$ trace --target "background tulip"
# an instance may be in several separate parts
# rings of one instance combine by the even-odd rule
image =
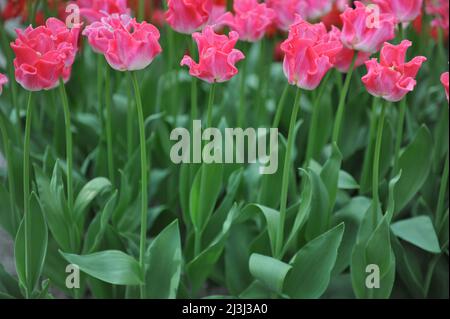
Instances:
[[[4,75],[0,73],[0,95],[1,95],[3,90],[3,86],[7,83],[8,83],[8,78]]]
[[[127,6],[127,0],[77,0],[76,3],[80,9],[80,14],[90,23],[94,22],[99,20],[107,14],[129,14],[130,10]]]
[[[420,13],[422,9],[423,0],[374,0],[373,3],[380,6],[381,12],[391,14],[395,17],[396,21],[400,23],[413,21]]]
[[[184,65],[188,66],[190,75],[211,83],[218,82],[224,82],[229,80],[238,73],[235,63],[245,58],[244,54],[241,51],[234,48],[239,36],[235,31],[230,31],[229,36],[216,34],[212,27],[208,26],[200,33],[194,33],[192,36],[197,43],[199,54],[199,61],[197,64],[190,56],[185,55],[181,61],[180,66]]]
[[[449,72],[446,72],[441,75],[440,80],[445,90],[446,96],[448,101],[449,99]]]
[[[213,8],[213,0],[168,0],[167,6],[168,6],[165,16],[167,23],[176,31],[180,33],[191,34],[206,25],[210,19]]]

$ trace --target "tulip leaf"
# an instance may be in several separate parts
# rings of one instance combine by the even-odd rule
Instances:
[[[250,256],[249,263],[249,269],[254,278],[258,280],[262,283],[268,288],[272,291],[277,293],[281,293],[282,291],[286,276],[292,267],[292,266],[276,259],[271,257],[258,254],[255,253]]]

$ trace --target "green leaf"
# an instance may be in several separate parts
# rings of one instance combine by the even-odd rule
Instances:
[[[391,229],[394,235],[412,244],[429,252],[437,254],[441,252],[438,239],[432,222],[429,216],[422,215],[408,219],[396,222],[391,225]]]
[[[117,198],[117,192],[116,190],[106,203],[101,212],[101,213],[96,215],[89,226],[86,234],[83,251],[87,253],[91,253],[97,249],[102,239],[107,225],[114,211]]]
[[[258,280],[274,292],[278,293],[278,294],[282,292],[284,282],[287,275],[292,266],[276,259],[271,257],[258,254],[255,253],[250,256],[249,265],[249,269],[254,278]]]
[[[341,170],[339,171],[338,184],[338,188],[341,189],[347,190],[358,189],[359,187],[358,183],[357,182],[348,172]]]
[[[42,213],[42,211],[37,199],[36,195],[32,193],[29,200],[29,205],[30,209],[28,218],[30,227],[28,241],[30,255],[28,257],[28,276],[26,270],[26,258],[25,256],[26,248],[25,219],[23,219],[19,227],[15,241],[14,253],[15,253],[16,268],[19,279],[19,281],[23,286],[28,287],[30,293],[32,293],[36,287],[43,268],[47,250],[48,238],[48,232],[46,222]]]
[[[3,229],[7,231],[12,238],[14,238],[17,232],[18,226],[20,222],[20,219],[17,213],[18,209],[15,209],[16,214],[13,213],[12,205],[16,205],[13,203],[11,203],[10,196],[4,185],[0,183],[0,203],[2,203],[0,206],[0,224],[3,228]]]
[[[216,202],[221,190],[222,186],[223,165],[214,163],[212,164],[203,164],[196,174],[190,195],[190,199],[189,203],[191,219],[196,232],[202,232],[210,217],[214,209]]]
[[[283,292],[292,298],[319,298],[325,291],[329,283],[331,273],[334,267],[344,230],[344,224],[341,223],[330,230],[317,237],[301,248],[291,261],[292,269],[287,276],[285,282]]]
[[[197,291],[201,286],[215,266],[222,253],[229,231],[239,212],[237,205],[234,205],[230,211],[223,225],[222,230],[207,248],[186,265],[186,271],[191,281],[193,291]]]
[[[19,285],[16,279],[7,272],[5,270],[2,264],[0,264],[0,293],[3,293],[8,295],[14,298],[22,298],[22,295],[19,288]]]
[[[266,222],[270,243],[272,254],[276,253],[275,252],[276,243],[278,228],[279,226],[280,216],[279,212],[271,208],[256,204],[248,204],[242,211],[242,215],[258,215],[256,214],[261,213],[264,215]]]
[[[333,208],[335,203],[338,186],[339,174],[342,161],[342,155],[337,147],[336,143],[333,143],[332,148],[332,152],[330,157],[325,164],[322,169],[320,176],[328,192],[329,203],[329,211],[331,212]]]
[[[149,247],[146,256],[146,272],[145,281],[146,279],[145,294],[145,298],[172,299],[176,298],[178,288],[180,281],[182,261],[181,241],[179,231],[178,220],[175,220],[162,231],[153,241]]]
[[[306,226],[306,231],[305,236],[308,241],[316,237],[326,231],[328,226],[329,210],[329,197],[328,192],[326,187],[317,173],[310,169],[309,173],[311,178],[312,194],[311,210],[309,215],[308,222]]]
[[[143,283],[140,268],[138,262],[132,257],[121,251],[115,250],[108,250],[86,255],[81,255],[66,253],[60,251],[61,255],[70,263],[78,266],[80,270],[93,277],[111,284],[122,285],[138,285]]]
[[[399,158],[399,168],[402,172],[402,176],[397,184],[395,191],[395,213],[401,211],[420,189],[428,176],[432,161],[433,147],[433,143],[431,135],[426,126],[422,125],[416,135],[413,141],[408,145]]]
[[[110,189],[112,185],[110,181],[103,177],[98,177],[93,179],[83,186],[76,199],[74,205],[74,209],[73,207],[75,219],[79,225],[82,225],[84,221],[86,211],[91,202],[100,194]]]

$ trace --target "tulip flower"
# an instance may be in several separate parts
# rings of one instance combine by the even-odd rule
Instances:
[[[446,72],[442,74],[440,78],[441,83],[443,86],[444,87],[447,99],[448,101],[449,99],[449,72]]]
[[[213,0],[168,0],[167,6],[166,19],[167,23],[177,32],[187,34],[191,34],[205,26],[209,22],[213,7]]]
[[[113,14],[89,25],[83,32],[95,52],[103,54],[111,67],[116,70],[121,71],[130,71],[145,69],[162,50],[158,42],[160,34],[157,28],[150,24],[145,22],[139,23],[133,18],[127,15],[123,15]]]
[[[69,78],[71,73],[71,69],[77,50],[77,43],[80,28],[77,26],[69,30],[63,22],[55,18],[49,18],[46,22],[46,26],[41,26],[34,28],[30,26],[23,31],[19,30],[16,31],[18,36],[11,46],[16,56],[14,60],[15,74],[16,79],[26,90],[33,91],[48,90],[57,86],[60,78],[66,82]]]
[[[233,7],[235,14],[228,13],[223,16],[222,19],[231,29],[239,34],[239,40],[251,42],[255,42],[261,39],[265,34],[267,30],[271,25],[275,17],[275,11],[272,9],[267,7],[265,3],[260,3],[256,0],[238,0],[233,2]]]
[[[408,22],[412,21],[418,17],[421,12],[423,0],[373,0],[373,3],[379,6],[382,13],[387,13],[392,14],[395,18],[397,23],[401,23]]]
[[[376,59],[371,59],[365,63],[368,71],[366,75],[362,77],[362,81],[369,93],[375,96],[384,98],[385,100],[393,102],[399,101],[409,92],[413,90],[416,84],[415,77],[423,62],[427,60],[425,57],[421,56],[414,57],[411,61],[405,63],[405,57],[407,49],[413,44],[409,40],[404,40],[398,45],[393,45],[389,43],[385,43],[380,54],[380,62],[378,63]]]
[[[343,26],[341,36],[342,43],[348,48],[361,51],[372,53],[378,52],[383,43],[392,39],[395,37],[394,28],[395,27],[394,18],[391,14],[377,12],[376,7],[367,6],[356,0],[354,9],[349,7],[340,15],[343,22]]]
[[[3,86],[7,83],[8,83],[8,78],[4,75],[0,73],[0,95],[1,95],[3,90]]]
[[[211,26],[207,26],[201,33],[194,33],[192,36],[197,43],[199,54],[199,61],[197,64],[190,56],[185,55],[181,61],[180,66],[185,65],[189,67],[189,73],[193,76],[210,83],[217,83],[224,82],[229,80],[238,73],[235,63],[245,58],[244,54],[240,51],[234,48],[239,37],[238,33],[231,31],[228,36],[216,34]]]
[[[316,24],[311,24],[303,20],[298,16],[296,23],[290,26],[288,39],[281,44],[281,49],[284,53],[283,70],[290,84],[295,85],[303,89],[312,90],[318,86],[322,78],[333,65],[337,54],[342,50],[342,43],[338,40],[331,37],[322,23]]]

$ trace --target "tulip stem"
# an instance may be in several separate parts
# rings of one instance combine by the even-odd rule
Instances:
[[[4,147],[4,151],[6,159],[7,176],[9,192],[10,202],[10,206],[11,212],[14,217],[12,220],[14,229],[17,229],[16,218],[16,208],[15,201],[16,203],[15,186],[13,164],[13,157],[12,157],[10,141],[8,137],[8,133],[7,129],[6,124],[4,120],[3,114],[0,114],[0,133],[2,134],[2,138]]]
[[[382,138],[384,125],[385,115],[385,109],[386,103],[383,101],[381,101],[382,107],[377,129],[376,141],[374,153],[373,167],[372,186],[372,223],[374,230],[377,224],[377,219],[379,200],[379,169]]]
[[[344,110],[345,102],[349,87],[354,69],[355,64],[356,60],[358,54],[355,52],[350,65],[348,73],[347,73],[343,88],[342,88],[338,106],[336,116],[333,132],[332,138],[332,142],[338,143],[338,140],[340,135],[340,131]]]
[[[284,161],[282,181],[281,195],[280,200],[280,216],[279,227],[277,235],[276,247],[274,252],[276,257],[281,258],[282,249],[284,237],[284,226],[286,218],[287,202],[288,195],[289,173],[291,169],[291,155],[295,139],[295,132],[294,132],[298,114],[300,107],[301,88],[298,88],[296,94],[295,100],[291,116],[288,134],[287,148]]]
[[[210,89],[208,105],[207,114],[207,126],[205,127],[210,128],[212,125],[212,109],[214,102],[216,82],[212,83]]]
[[[326,87],[331,72],[328,72],[325,77],[320,87],[317,95],[312,106],[312,116],[311,121],[308,138],[307,148],[305,162],[305,166],[309,165],[309,161],[317,154],[314,153],[316,144],[317,131],[319,123],[320,118],[319,117],[319,102],[320,102]]]
[[[401,145],[403,138],[404,121],[405,117],[406,105],[406,97],[405,97],[400,101],[399,106],[399,111],[396,136],[395,146],[394,153],[394,163],[391,177],[395,176],[398,172],[398,168],[399,154]]]
[[[135,71],[131,75],[134,89],[136,106],[138,118],[139,133],[140,141],[141,178],[141,217],[140,240],[140,247],[139,262],[143,278],[144,284],[140,286],[140,297],[145,299],[145,260],[144,262],[146,244],[147,230],[147,212],[148,204],[147,199],[148,195],[147,174],[147,156],[145,132],[145,127],[142,103],[139,87]]]
[[[240,98],[239,103],[238,118],[237,123],[237,127],[242,127],[245,115],[245,110],[246,110],[245,106],[245,102],[246,86],[245,87],[246,81],[247,66],[246,59],[242,62],[240,73],[240,81],[239,86],[240,84],[240,90],[239,94]]]
[[[191,77],[191,119],[192,121],[196,119],[198,115],[198,101],[197,84],[197,80],[195,77]],[[190,39],[190,48],[191,52],[190,52],[192,57],[194,56],[195,48],[195,41],[194,41]]]
[[[73,203],[73,173],[72,175],[73,167],[73,162],[72,141],[71,124],[70,113],[67,96],[64,83],[61,78],[59,81],[60,94],[62,101],[64,114],[65,126],[66,148],[66,153],[67,175],[67,190],[68,204],[69,212],[72,213]]]
[[[106,126],[106,133],[107,151],[108,169],[108,173],[110,181],[114,184],[115,179],[114,178],[114,171],[115,173],[114,167],[113,152],[112,129],[112,120],[111,97],[110,71],[110,70],[108,65],[105,65],[105,92]]]
[[[31,256],[30,237],[30,211],[29,207],[30,179],[30,137],[32,117],[32,107],[31,103],[32,99],[32,93],[30,90],[28,97],[27,107],[26,114],[26,121],[24,141],[23,166],[23,175],[24,215],[25,241],[25,269],[26,285],[25,289],[26,299],[30,298],[32,291],[32,287],[30,287],[30,262],[29,257]]]
[[[145,0],[139,0],[138,7],[138,18],[141,23],[144,19],[145,15]]]
[[[442,176],[440,184],[438,199],[436,211],[435,224],[437,230],[439,235],[441,223],[443,222],[443,216],[444,210],[443,208],[445,199],[448,180],[449,170],[449,153],[447,152],[446,158],[445,162]]]
[[[281,118],[283,112],[284,106],[288,91],[290,86],[289,83],[286,83],[286,85],[283,91],[279,101],[277,105],[276,112],[273,122],[272,127],[274,128],[278,128]]]

